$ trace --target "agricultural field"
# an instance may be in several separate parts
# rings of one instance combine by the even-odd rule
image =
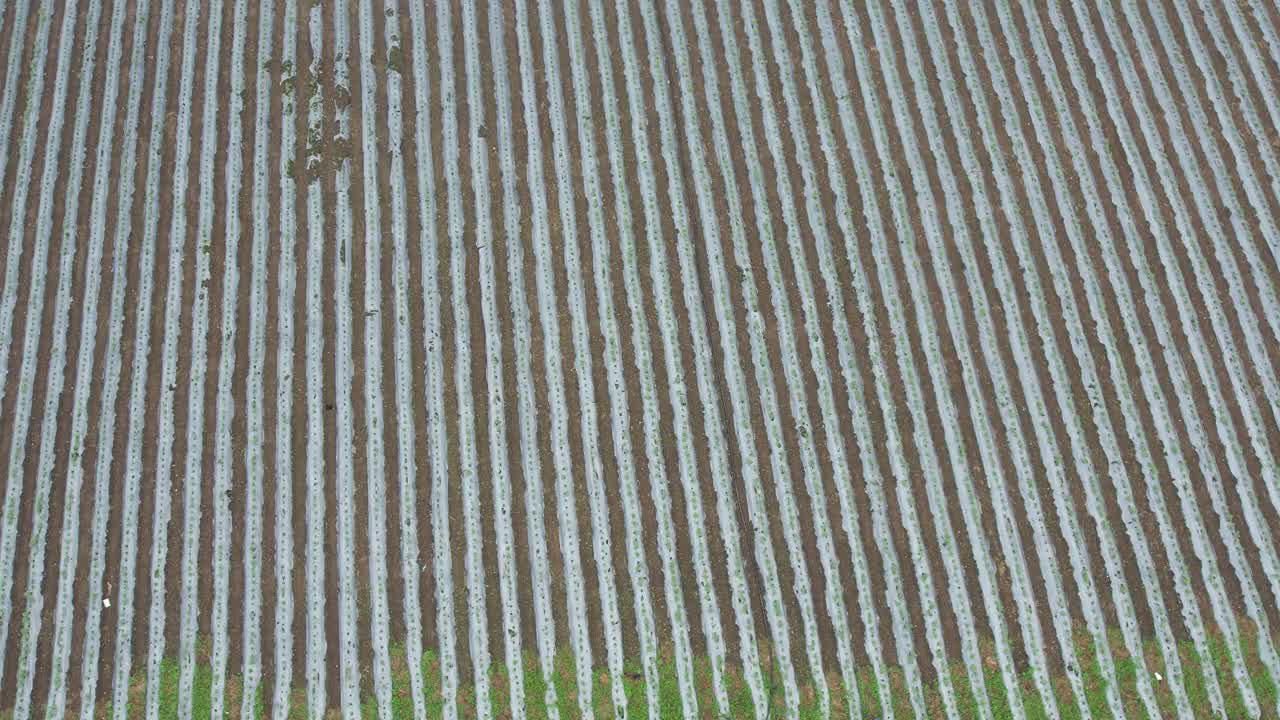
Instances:
[[[376,717],[387,718],[1280,718],[1280,7],[1257,0],[0,0],[0,718]]]

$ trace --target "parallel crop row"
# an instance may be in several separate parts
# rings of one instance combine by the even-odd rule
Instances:
[[[6,232],[0,286],[0,714],[123,718],[213,715],[435,717],[880,717],[1269,716],[1277,710],[1276,598],[1280,597],[1280,431],[1280,144],[1280,30],[1275,9],[1257,0],[910,1],[902,0],[520,0],[182,3],[177,0],[0,1],[0,219]]]

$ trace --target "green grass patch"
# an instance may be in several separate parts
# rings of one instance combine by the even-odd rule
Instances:
[[[520,672],[525,690],[525,716],[533,720],[548,718],[547,702],[554,702],[561,718],[572,720],[581,716],[577,670],[571,652],[557,654],[549,678],[533,654],[526,654],[520,667],[509,671],[499,662],[489,673],[489,704],[494,718],[511,718],[510,672]],[[1127,718],[1146,717],[1136,684],[1143,663],[1165,679],[1153,686],[1161,718],[1174,716],[1173,697],[1158,646],[1148,641],[1141,659],[1130,657],[1119,637],[1108,638],[1116,672],[1116,693]],[[625,703],[615,708],[611,678],[604,668],[593,671],[586,697],[598,718],[648,718],[650,709],[644,670],[638,660],[625,662],[621,682]],[[725,715],[717,715],[710,659],[703,657],[693,660],[693,681],[700,719],[756,718],[756,705],[739,667],[730,664],[722,670],[729,703]],[[1012,684],[993,664],[983,667],[982,681],[996,720],[1012,719],[1011,700],[1017,694],[1031,720],[1047,720],[1046,701],[1037,691],[1028,668]],[[899,668],[889,668],[888,688],[880,685],[870,668],[859,668],[854,677],[856,698],[864,718],[882,718],[886,701],[899,717],[912,717],[912,706],[903,674]],[[1086,704],[1093,719],[1112,718],[1107,684],[1090,637],[1085,633],[1076,637]],[[1219,680],[1230,718],[1247,718],[1243,697],[1231,671],[1231,654],[1222,638],[1214,635],[1209,641],[1209,665]],[[389,716],[395,720],[413,719],[415,706],[409,659],[401,646],[390,648],[392,689]],[[1250,682],[1266,717],[1275,720],[1280,690],[1260,662],[1255,635],[1246,634],[1241,643]],[[832,672],[826,679],[800,681],[800,719],[822,718],[817,682],[826,682],[834,717],[848,717],[848,699],[841,675]],[[655,701],[659,718],[684,718],[675,659],[667,647],[658,656]],[[1210,717],[1210,704],[1199,656],[1189,641],[1179,645],[1184,687],[1198,717]],[[418,662],[422,677],[422,697],[428,719],[442,718],[445,704],[439,656],[429,649]],[[193,718],[211,718],[212,671],[208,664],[207,639],[201,639],[192,696]],[[179,667],[176,659],[164,659],[159,667],[159,713],[162,718],[178,718]],[[947,669],[962,718],[981,718],[978,701],[964,667],[955,663]],[[1056,670],[1049,678],[1057,696],[1051,699],[1063,720],[1081,720],[1081,713],[1065,674]],[[145,716],[146,671],[134,674],[128,693],[128,717]],[[786,710],[782,691],[766,663],[764,674],[771,718],[785,718]],[[475,683],[462,682],[455,697],[461,718],[476,716]],[[228,676],[224,706],[228,716],[239,717],[242,687],[239,675]],[[932,716],[944,716],[944,704],[936,681],[925,684],[925,711]],[[289,718],[307,718],[306,693],[301,687],[290,691]],[[377,703],[370,693],[362,706],[364,718],[378,718]],[[258,717],[266,717],[266,702],[260,689],[255,702]],[[97,718],[111,718],[113,708],[108,701],[98,706]],[[459,678],[469,678],[470,667],[459,667]],[[8,720],[9,712],[0,710],[0,720]]]

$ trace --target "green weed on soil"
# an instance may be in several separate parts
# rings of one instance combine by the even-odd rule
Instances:
[[[553,697],[560,718],[571,720],[582,716],[573,657],[566,652],[557,656],[549,678],[532,655],[526,656],[522,669],[526,717],[532,720],[548,719],[548,697]],[[1054,704],[1063,720],[1084,720],[1064,674],[1056,673],[1050,679],[1057,696],[1046,700],[1035,689],[1029,669],[1012,685],[993,667],[984,667],[984,681],[996,720],[1011,719],[1010,693],[1018,693],[1031,720],[1047,720],[1046,702]],[[603,719],[650,717],[643,668],[634,660],[625,664],[622,682],[626,704],[620,708],[613,707],[610,676],[603,669],[594,672],[589,703],[595,715]],[[724,673],[729,699],[727,714],[716,714],[710,662],[702,657],[694,662],[694,682],[699,718],[715,720],[756,718],[755,703],[739,670],[731,666]],[[912,717],[905,679],[899,669],[891,669],[888,689],[878,686],[869,667],[856,672],[856,691],[862,718],[882,718],[885,702],[890,702],[897,717]],[[1077,642],[1078,655],[1090,660],[1082,670],[1086,704],[1093,718],[1113,718],[1107,702],[1107,687],[1090,638],[1082,632]],[[1146,718],[1136,687],[1140,663],[1128,655],[1118,638],[1113,638],[1111,648],[1117,671],[1118,692],[1126,718]],[[408,659],[402,647],[391,648],[392,683],[390,717],[397,720],[414,718],[414,700]],[[1280,692],[1258,657],[1255,636],[1243,637],[1246,666],[1265,718],[1275,719]],[[685,718],[674,661],[668,648],[659,655],[656,698],[658,718]],[[1226,642],[1215,636],[1210,639],[1210,660],[1225,694],[1229,718],[1247,718],[1242,695],[1232,675]],[[1198,717],[1212,717],[1199,657],[1189,642],[1179,647],[1184,673],[1184,686]],[[445,704],[437,654],[428,650],[420,660],[426,715],[433,720],[442,718]],[[159,716],[177,719],[179,671],[176,660],[166,658],[159,669]],[[500,666],[489,673],[490,708],[495,718],[511,718],[509,672]],[[963,719],[982,717],[963,665],[955,664],[949,669]],[[212,673],[207,664],[196,668],[193,696],[194,718],[210,718]],[[801,684],[799,717],[806,720],[822,717],[815,683],[811,679]],[[129,688],[128,717],[145,716],[146,673],[137,673]],[[847,699],[839,673],[828,676],[832,717],[848,717]],[[476,715],[475,686],[464,682],[457,695],[459,717],[470,718]],[[243,688],[237,676],[227,681],[226,715],[239,717]],[[1156,698],[1162,717],[1175,716],[1173,696],[1167,682],[1155,682]],[[926,711],[937,718],[946,715],[936,683],[930,683],[925,692]],[[305,692],[297,687],[290,692],[289,718],[308,718]],[[1164,663],[1154,641],[1143,648],[1148,667],[1164,676]],[[785,717],[781,689],[766,688],[771,705],[766,718]],[[365,718],[378,718],[377,703],[370,695],[362,707]],[[254,701],[258,717],[267,717],[267,703],[260,690]],[[101,704],[97,717],[113,717],[111,703]],[[0,720],[7,720],[10,714],[0,711]]]

